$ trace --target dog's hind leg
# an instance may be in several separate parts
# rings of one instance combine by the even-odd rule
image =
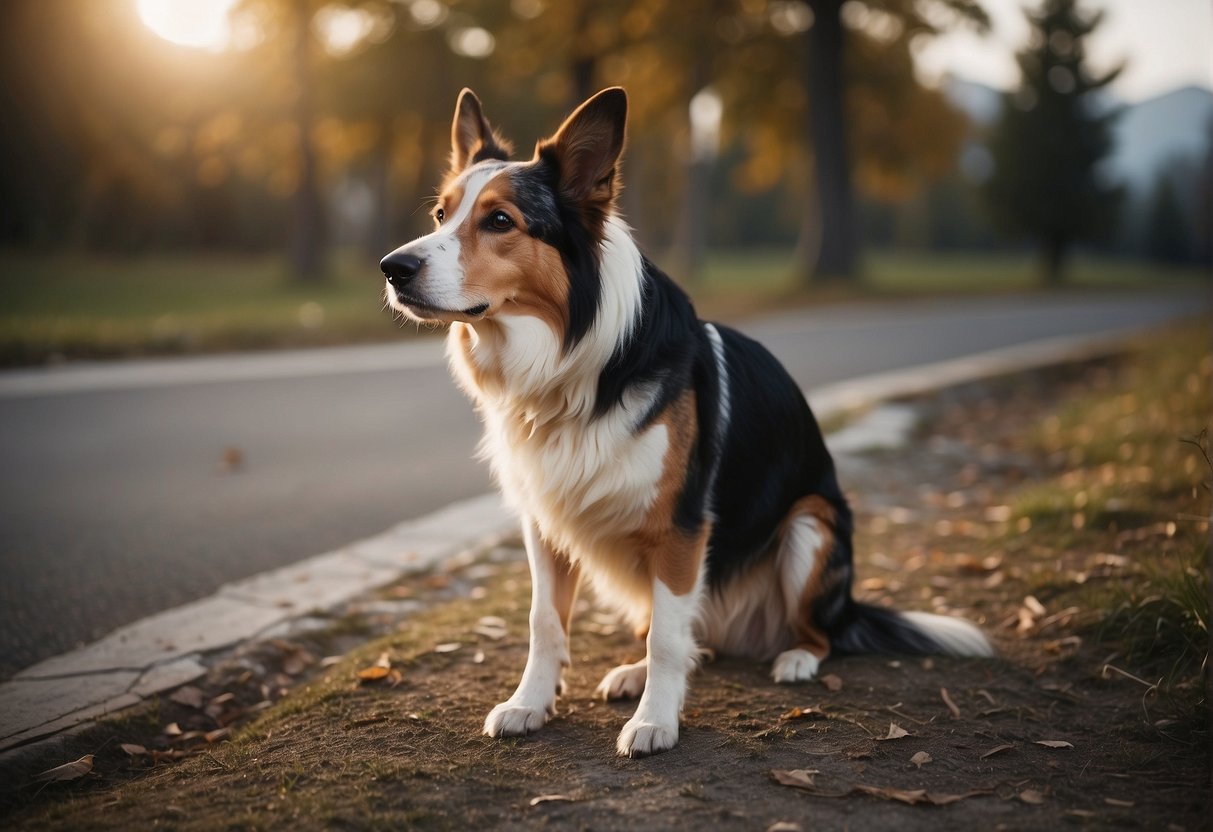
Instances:
[[[830,559],[837,543],[834,527],[835,511],[822,497],[812,496],[797,502],[785,521],[776,560],[776,572],[793,646],[776,656],[772,668],[772,678],[778,683],[792,683],[808,681],[815,677],[820,664],[830,653],[830,640],[821,623],[823,610],[821,606],[835,588],[829,578],[835,570],[831,568]]]
[[[532,583],[529,654],[522,678],[514,694],[491,711],[484,724],[484,733],[492,737],[521,735],[537,730],[555,713],[556,698],[560,688],[562,669],[570,664],[568,629],[579,576],[578,568],[563,556],[555,552],[542,538],[532,522],[524,520],[524,534]]]

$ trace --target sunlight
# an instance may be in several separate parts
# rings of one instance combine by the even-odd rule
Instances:
[[[137,0],[137,10],[140,18],[145,25],[159,36],[178,45],[215,51],[222,50],[230,44],[231,32],[228,15],[237,0]]]

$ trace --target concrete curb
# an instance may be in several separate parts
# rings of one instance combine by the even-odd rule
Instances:
[[[65,731],[81,730],[89,724],[203,676],[208,670],[207,661],[237,645],[271,637],[276,631],[316,611],[327,611],[391,582],[482,551],[517,533],[517,518],[495,493],[457,502],[427,516],[399,524],[381,534],[282,568],[225,585],[210,597],[134,622],[83,648],[38,663],[0,685],[0,755]],[[892,399],[915,395],[988,377],[1094,358],[1122,350],[1129,331],[1092,336],[1055,338],[899,371],[876,374],[818,388],[808,397],[820,421]]]
[[[309,559],[224,586],[209,597],[136,621],[83,648],[46,660],[24,670],[0,686],[0,753],[92,722],[203,676],[207,671],[206,659],[239,644],[271,637],[277,629],[317,611],[326,611],[406,575],[418,573],[488,548],[517,533],[517,520],[495,493],[454,503],[430,515],[400,524],[379,535]]]

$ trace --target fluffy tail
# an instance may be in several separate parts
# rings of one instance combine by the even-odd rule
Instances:
[[[994,655],[993,647],[977,627],[962,619],[921,612],[900,612],[853,601],[839,626],[831,635],[832,646],[841,652],[854,653],[900,653],[990,657]]]

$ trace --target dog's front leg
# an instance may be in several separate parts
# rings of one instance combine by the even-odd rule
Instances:
[[[539,729],[555,711],[556,699],[561,682],[562,669],[570,664],[568,641],[568,625],[577,587],[578,569],[565,557],[557,553],[543,540],[533,522],[524,518],[524,535],[532,583],[532,598],[530,616],[529,654],[522,678],[514,694],[491,710],[484,724],[484,734],[494,737],[522,735]]]
[[[694,666],[697,652],[692,630],[700,599],[698,587],[681,595],[675,595],[660,578],[653,581],[652,615],[647,641],[647,679],[642,697],[633,716],[626,724],[617,740],[617,751],[621,756],[640,757],[670,749],[677,743],[680,714],[685,697],[688,673]]]

